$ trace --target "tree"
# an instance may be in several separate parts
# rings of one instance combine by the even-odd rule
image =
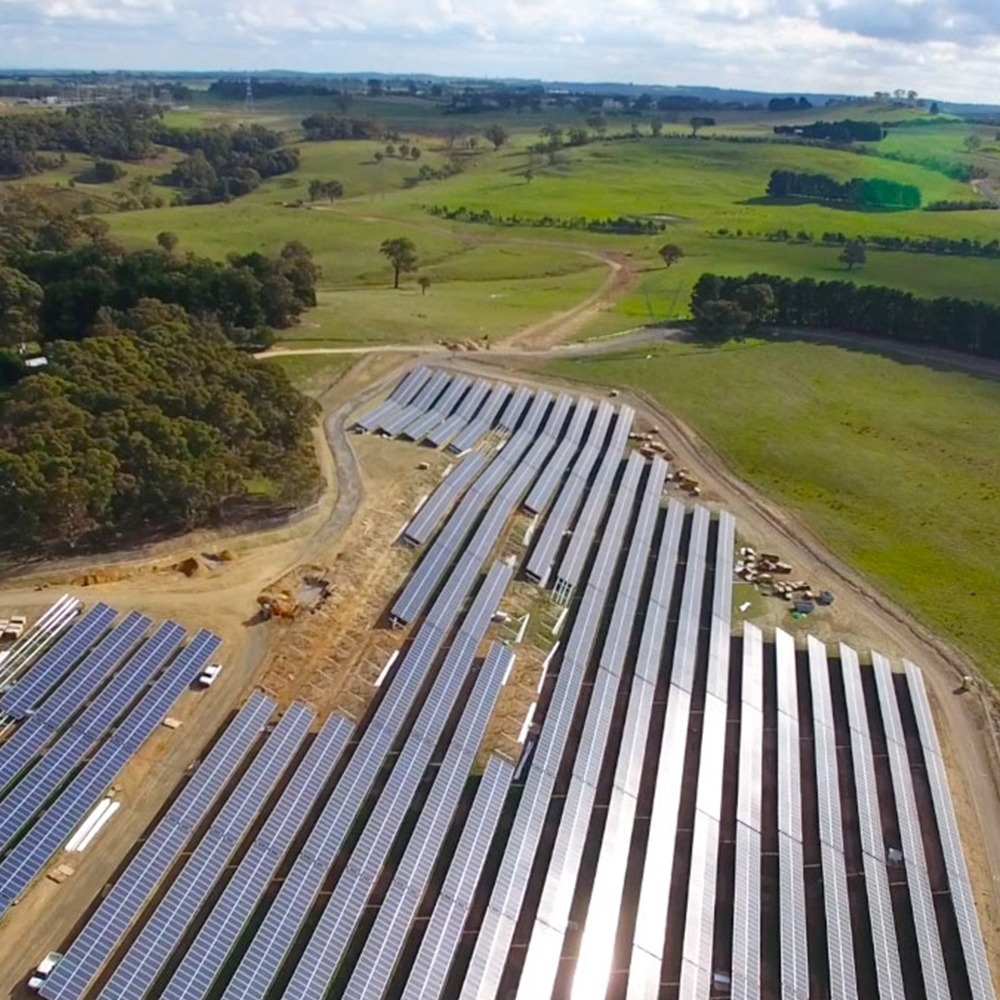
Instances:
[[[125,175],[125,170],[118,164],[112,161],[106,160],[98,160],[94,162],[93,171],[93,175],[95,180],[99,183],[110,183],[119,179]]]
[[[595,130],[600,138],[603,138],[607,130],[607,120],[602,113],[597,112],[587,116],[586,123],[589,127]]]
[[[660,137],[662,133],[664,122],[660,119],[652,119],[650,123],[651,136],[655,137]]]
[[[167,253],[173,253],[178,244],[179,239],[175,232],[168,231],[162,231],[156,235],[156,243]]]
[[[939,105],[936,101],[931,103],[928,110],[931,115],[936,115],[940,114],[940,109]]]
[[[716,123],[715,118],[702,116],[695,116],[691,118],[689,123],[692,131],[692,136],[696,136],[698,132],[701,128],[714,126]]]
[[[322,194],[332,203],[334,200],[343,196],[343,184],[337,180],[323,182],[322,189]]]
[[[969,153],[976,153],[982,146],[982,139],[976,134],[971,134],[964,139],[964,146]]]
[[[43,288],[20,271],[13,268],[0,265],[0,345],[21,348],[27,342],[35,339],[38,332],[38,314],[43,298]]]
[[[422,295],[425,295],[429,287],[431,287],[432,281],[427,275],[421,275],[417,280],[417,284],[420,286]]]
[[[695,323],[697,334],[701,339],[714,343],[720,343],[744,336],[751,322],[751,317],[737,302],[726,299],[718,299],[705,303],[695,315]]]
[[[308,194],[310,202],[314,202],[324,194],[324,182],[318,179],[313,179],[309,181],[308,188]]]
[[[847,266],[848,270],[853,270],[854,266],[864,266],[867,262],[867,256],[866,247],[863,241],[859,240],[849,240],[845,245],[838,258],[843,263]]]
[[[414,161],[418,160],[421,155],[421,151],[419,147],[413,146],[410,150],[410,159]]]
[[[395,237],[382,242],[379,252],[388,260],[393,268],[394,276],[394,289],[399,289],[400,273],[409,273],[416,270],[418,261],[416,248],[412,240],[406,237]]]
[[[494,123],[487,127],[483,132],[484,137],[491,143],[496,151],[507,143],[509,136],[507,130],[503,128],[500,124]]]
[[[750,284],[743,285],[736,293],[735,299],[739,306],[749,315],[748,332],[754,333],[764,324],[772,320],[775,312],[776,300],[773,288],[770,284],[763,282],[755,282]]]
[[[534,178],[534,170],[530,167],[524,170],[523,175],[525,179],[526,183],[530,184]]]
[[[669,268],[675,263],[684,257],[684,251],[677,244],[668,243],[661,247],[658,252],[666,267]]]

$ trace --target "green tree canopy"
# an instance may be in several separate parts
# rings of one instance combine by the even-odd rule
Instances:
[[[401,273],[410,273],[417,269],[418,259],[415,245],[412,240],[407,237],[396,237],[382,241],[379,251],[390,263],[393,269],[394,277],[394,288],[398,290]]]

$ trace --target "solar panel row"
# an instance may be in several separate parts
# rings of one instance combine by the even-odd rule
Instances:
[[[517,387],[513,392],[507,405],[497,420],[496,425],[500,430],[512,435],[533,398],[533,392],[524,385]],[[545,394],[550,398],[550,394]]]
[[[314,805],[353,733],[354,726],[345,718],[336,715],[330,717],[316,736],[261,830],[252,843],[163,991],[162,1000],[189,1000],[207,995],[241,935],[249,924],[254,911]]]
[[[264,997],[307,917],[332,862],[353,825],[358,812],[375,781],[384,760],[412,708],[438,654],[450,623],[444,628],[424,623],[359,743],[240,962],[224,994],[226,999]],[[471,636],[486,628],[510,576],[511,568],[499,563],[492,568],[477,595],[447,658],[454,661],[464,656]]]
[[[79,619],[46,653],[41,656],[21,678],[0,697],[0,717],[6,716],[17,719],[25,718],[84,656],[116,618],[116,611],[102,603],[98,603]]]
[[[410,371],[397,385],[385,401],[364,417],[358,420],[355,425],[365,431],[371,432],[377,429],[405,406],[410,403],[430,377],[430,371],[424,366],[418,366]]]
[[[463,1000],[492,1000],[496,992],[527,887],[528,878],[541,835],[548,803],[580,692],[610,584],[610,569],[617,561],[622,545],[622,532],[609,530],[603,535],[594,566],[569,639],[536,748],[533,761],[490,897],[489,906],[467,970],[461,993]]]
[[[435,532],[446,514],[486,465],[486,456],[480,452],[475,452],[466,456],[442,481],[404,530],[404,538],[413,545],[421,545]]]
[[[155,683],[118,727],[113,739],[103,745],[73,779],[60,796],[58,810],[50,809],[17,845],[0,866],[0,909],[6,911],[43,869],[53,854],[101,796],[128,760],[161,722],[166,712],[186,686],[193,682],[220,643],[219,639],[210,633],[201,632]]]
[[[498,416],[511,395],[511,388],[503,383],[494,384],[476,416],[462,429],[448,446],[447,451],[460,454],[475,446],[484,434],[492,428]]]
[[[443,393],[450,380],[449,376],[444,371],[434,370],[410,403],[401,408],[380,424],[381,429],[386,435],[393,437],[400,433],[412,422],[431,409],[434,403]]]
[[[557,575],[557,587],[568,592],[578,584],[583,572],[587,555],[591,547],[600,520],[608,504],[612,487],[630,431],[634,413],[629,407],[623,406],[619,411],[608,448],[601,460],[593,485],[574,528],[567,550],[560,564]]]
[[[484,379],[477,379],[462,399],[455,412],[425,436],[426,440],[436,448],[446,444],[466,428],[473,419],[490,392],[490,383]]]
[[[700,506],[695,508],[687,554],[687,562],[677,635],[671,673],[671,684],[690,693],[693,689],[697,647],[697,640],[706,568],[707,550],[710,515],[708,509]]]
[[[213,747],[72,943],[64,958],[50,975],[43,988],[45,1000],[77,1000],[85,994],[88,985],[111,956],[149,897],[166,874],[240,762],[250,750],[274,709],[274,701],[255,692]],[[209,633],[201,632],[168,670],[196,676],[217,647],[219,641]]]
[[[795,839],[779,829],[778,837],[779,857],[779,910],[781,926],[781,1000],[809,1000],[810,992],[804,875],[803,846],[800,840]]]
[[[448,383],[446,389],[424,414],[407,425],[400,433],[401,437],[417,442],[423,441],[431,431],[438,427],[452,414],[471,385],[471,380],[463,376],[457,376]]]
[[[526,463],[516,483],[509,480],[534,440],[534,430],[522,429],[512,437],[470,488],[410,578],[390,612],[394,619],[406,623],[412,621],[425,609],[445,572],[460,555],[469,562],[478,555],[481,563],[495,543],[498,529],[512,511],[511,498],[518,499],[520,490],[528,488],[523,478],[533,472]],[[535,427],[549,405],[550,394],[538,394],[526,419]],[[497,496],[472,539],[468,540],[469,533],[493,495]]]
[[[615,411],[609,403],[601,401],[588,434],[553,507],[548,516],[539,539],[535,545],[527,565],[527,573],[532,579],[544,585],[547,581],[565,533],[576,514],[593,470],[603,453],[607,432]]]
[[[946,997],[950,994],[924,849],[902,723],[895,695],[891,668],[887,659],[873,652],[873,665],[887,743],[889,765],[899,821],[899,826],[923,980],[928,996]]]
[[[941,844],[973,1000],[993,1000],[994,994],[988,961],[986,955],[945,770],[921,671],[912,663],[904,661],[907,683],[921,741],[936,822]]]
[[[303,705],[293,703],[285,713],[222,806],[213,822],[134,940],[100,995],[101,1000],[137,1000],[147,994],[172,953],[188,930],[195,927],[197,916],[238,845],[243,839],[283,773],[298,751],[314,719],[314,714]]]
[[[408,843],[344,994],[345,1000],[360,1000],[383,995],[395,969],[421,900],[426,892],[434,864],[454,816],[471,767],[502,686],[514,660],[513,654],[504,645],[492,644],[471,692],[444,758],[438,768],[432,788]]]
[[[760,908],[761,894],[761,836],[760,831],[738,821],[736,827],[731,989],[731,1000],[761,1000],[761,958]],[[742,754],[741,750],[741,782],[742,778]]]
[[[350,856],[289,983],[288,992],[302,1000],[322,1000],[340,964],[368,898],[380,874],[437,745],[442,736],[468,676],[476,652],[511,574],[508,567],[497,563],[474,615],[464,623],[419,713],[409,737]],[[466,703],[460,724],[464,732],[456,733],[458,761],[463,762],[462,773],[467,774],[475,746],[466,754],[465,739],[473,739],[478,747],[477,730],[481,735],[510,659],[501,646],[488,663],[485,676]]]
[[[119,667],[132,648],[131,635],[122,632],[119,627],[96,648],[17,730],[0,748],[0,790],[10,784],[32,759],[65,725],[80,709],[107,678]],[[184,630],[174,623],[166,622],[153,636],[133,660],[130,669],[141,671],[146,660],[151,654],[158,656],[157,666],[177,649],[185,634]]]
[[[486,859],[488,849],[494,835],[513,775],[513,766],[496,756],[490,756],[443,883],[439,896],[427,925],[402,994],[402,1000],[441,1000],[447,979]]]
[[[712,613],[709,639],[705,702],[703,712],[690,879],[684,928],[680,989],[681,996],[707,999],[711,990],[713,974],[712,964],[718,859],[719,826],[721,821],[729,687],[733,557],[735,542],[735,522],[731,514],[722,511],[718,521],[715,547]]]

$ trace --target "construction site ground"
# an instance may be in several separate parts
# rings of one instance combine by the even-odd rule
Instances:
[[[0,613],[38,614],[66,589],[90,603],[103,599],[123,611],[134,607],[159,619],[173,617],[191,630],[209,626],[224,638],[223,674],[209,691],[187,693],[171,713],[184,723],[179,730],[161,729],[128,766],[116,787],[124,805],[85,854],[53,859],[73,865],[76,873],[60,885],[43,878],[0,924],[0,996],[20,996],[29,967],[67,938],[219,727],[255,686],[270,692],[283,706],[296,697],[308,701],[321,717],[336,709],[359,718],[390,655],[406,641],[407,631],[389,628],[385,613],[417,555],[394,540],[419,501],[432,489],[451,460],[445,455],[410,444],[347,434],[349,416],[383,394],[415,356],[379,352],[364,356],[325,392],[324,435],[317,431],[318,449],[329,486],[316,507],[293,525],[267,532],[210,534],[107,560],[72,560],[0,585]],[[793,565],[795,575],[835,594],[835,604],[795,623],[785,602],[736,589],[734,603],[752,600],[747,613],[757,622],[914,660],[925,668],[992,968],[1000,968],[1000,804],[995,709],[992,692],[979,688],[956,694],[961,675],[972,672],[961,656],[871,589],[864,579],[829,554],[818,539],[735,477],[685,424],[643,399],[621,394],[636,409],[639,429],[657,427],[675,464],[688,468],[701,484],[700,502],[734,511],[742,543],[777,553]],[[516,738],[535,693],[559,608],[535,586],[516,580],[501,605],[513,621],[493,626],[493,637],[511,638],[523,614],[531,615],[512,675],[505,689],[483,748],[517,757]],[[532,365],[547,355],[498,351],[472,356],[442,354],[435,362],[466,373],[533,382]],[[294,621],[259,621],[256,598],[264,589],[306,592],[305,578],[328,580],[330,596],[308,601]],[[519,555],[530,520],[518,514],[496,547],[496,555]],[[602,389],[574,384],[572,390],[600,398]],[[190,576],[177,567],[195,559]]]

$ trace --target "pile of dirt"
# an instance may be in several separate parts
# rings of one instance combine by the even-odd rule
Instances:
[[[191,556],[175,564],[172,568],[178,572],[183,574],[189,578],[197,574],[201,568],[201,564],[196,557]]]

